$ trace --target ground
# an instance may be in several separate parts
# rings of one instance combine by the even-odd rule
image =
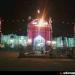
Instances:
[[[63,59],[54,58],[56,59],[52,58],[17,58],[18,54],[19,53],[13,52],[7,52],[3,51],[5,52],[1,51],[0,52],[0,71],[75,71],[75,59],[67,59],[61,58]]]

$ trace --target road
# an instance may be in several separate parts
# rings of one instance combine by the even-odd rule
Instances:
[[[57,59],[45,58],[19,58],[15,57],[15,54],[11,54],[7,53],[8,56],[5,55],[7,54],[2,53],[4,54],[0,53],[3,55],[0,55],[0,71],[75,71],[75,59],[59,59],[55,58]]]
[[[44,58],[46,59],[42,58],[10,58],[12,59],[8,58],[0,58],[0,71],[75,71],[75,60],[71,59],[54,59]]]

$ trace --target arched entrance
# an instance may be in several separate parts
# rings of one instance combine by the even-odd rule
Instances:
[[[33,50],[37,53],[41,53],[45,51],[45,39],[40,35],[39,35],[35,37],[33,43]]]

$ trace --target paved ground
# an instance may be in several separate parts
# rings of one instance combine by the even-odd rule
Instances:
[[[0,71],[75,71],[75,59],[57,59],[43,58],[17,58],[17,55],[19,55],[13,52],[12,53],[10,52],[5,52],[7,53],[1,52],[0,53]]]

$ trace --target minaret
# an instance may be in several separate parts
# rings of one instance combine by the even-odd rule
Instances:
[[[75,46],[75,24],[74,26],[74,48]]]
[[[1,17],[0,20],[0,45],[1,43],[1,38],[2,34],[1,27]]]
[[[49,36],[51,42],[52,40],[52,19],[50,17],[49,19],[50,31]]]

